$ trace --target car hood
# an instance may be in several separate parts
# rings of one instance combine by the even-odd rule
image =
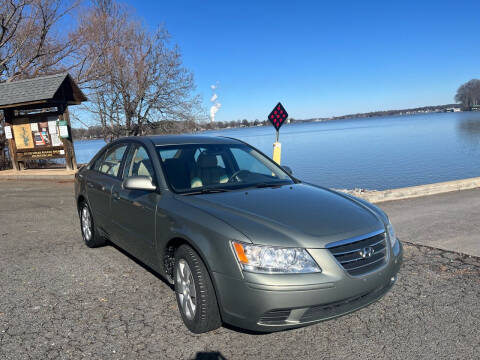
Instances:
[[[326,189],[306,184],[295,184],[269,188],[257,188],[241,191],[185,196],[178,196],[179,200],[203,210],[227,223],[244,234],[255,244],[278,246],[314,248],[323,248],[328,243],[363,235],[386,228],[384,224],[376,213],[364,204]]]

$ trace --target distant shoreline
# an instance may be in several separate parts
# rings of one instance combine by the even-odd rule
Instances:
[[[357,118],[386,117],[385,116],[409,115],[420,114],[442,112],[453,112],[462,111],[461,104],[446,104],[442,105],[436,105],[405,109],[395,110],[387,110],[370,112],[362,113],[348,114],[344,115],[321,118],[299,119],[295,119],[294,122],[316,122],[338,120]]]
[[[406,109],[377,111],[364,113],[348,114],[339,116],[302,119],[289,118],[289,124],[303,123],[322,122],[350,119],[359,119],[379,117],[399,116],[445,112],[462,111],[461,104],[446,104],[444,105],[437,105]],[[175,134],[202,133],[206,131],[219,131],[238,128],[260,127],[271,126],[268,120],[258,121],[260,120],[249,121],[245,119],[236,121],[201,122],[194,123],[194,127],[189,128],[185,128],[182,121],[169,121],[170,124],[173,124],[171,132],[159,133],[152,133],[160,135]],[[96,140],[103,139],[103,137],[73,136],[78,140]],[[73,129],[74,133],[85,131],[85,128]]]
[[[442,105],[428,106],[416,108],[397,110],[392,110],[378,111],[366,113],[349,114],[345,115],[321,118],[297,119],[288,119],[290,120],[289,124],[314,123],[315,122],[325,122],[349,119],[360,119],[380,117],[386,117],[415,115],[436,113],[453,112],[458,112],[463,111],[460,104],[446,104]],[[270,122],[266,121],[260,124],[247,126],[242,125],[238,126],[230,126],[221,128],[203,129],[193,133],[202,133],[206,131],[217,131],[228,130],[238,128],[259,127],[270,126]]]

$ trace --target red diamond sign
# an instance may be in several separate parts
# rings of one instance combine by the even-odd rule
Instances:
[[[288,117],[288,114],[281,103],[279,102],[272,111],[268,117],[269,120],[275,128],[278,131]]]

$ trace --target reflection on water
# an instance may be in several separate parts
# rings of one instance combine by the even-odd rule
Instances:
[[[280,141],[282,145],[282,163],[291,167],[297,177],[305,181],[336,188],[351,188],[386,189],[480,176],[480,113],[440,113],[420,115],[341,120],[318,123],[296,124],[285,125],[280,131]],[[230,136],[246,141],[271,156],[275,134],[272,127],[253,127],[206,132],[210,135]],[[78,163],[87,162],[104,144],[103,140],[74,142]]]
[[[458,123],[457,127],[459,136],[465,141],[469,143],[472,146],[471,151],[480,150],[480,116],[472,116],[472,118],[461,119]]]

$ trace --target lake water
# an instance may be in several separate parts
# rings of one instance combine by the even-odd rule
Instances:
[[[289,165],[300,180],[335,188],[389,189],[480,176],[480,112],[466,112],[462,113],[440,113],[361,119],[351,119],[301,124],[285,124],[280,131],[280,141],[282,145],[282,164]],[[245,141],[271,156],[275,133],[272,127],[250,127],[205,132],[210,135],[219,135],[235,137]],[[79,163],[88,162],[91,158],[104,144],[103,140],[75,141],[76,156]]]

